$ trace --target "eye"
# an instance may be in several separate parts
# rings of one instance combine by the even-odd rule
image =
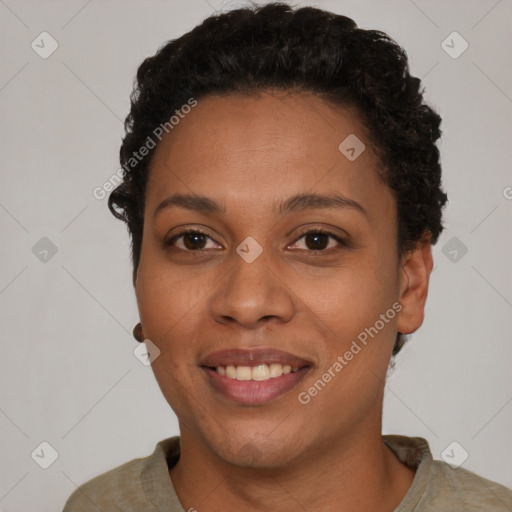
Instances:
[[[164,247],[174,246],[181,250],[189,252],[197,252],[218,247],[218,244],[206,233],[196,228],[180,232],[164,242]],[[332,252],[327,249],[335,249],[337,244],[348,248],[348,243],[334,233],[321,229],[317,228],[311,229],[301,234],[300,238],[295,241],[293,245],[297,246],[299,241],[304,239],[305,245],[305,249],[309,252],[315,251],[326,252]],[[208,247],[208,241],[214,242],[214,247]],[[302,247],[292,247],[294,249]]]
[[[164,242],[164,247],[175,246],[182,250],[188,251],[189,252],[200,251],[210,248],[206,246],[208,240],[213,241],[207,233],[197,229],[183,231],[173,236]],[[181,242],[177,243],[181,238]]]
[[[294,243],[295,246],[300,240],[304,239],[306,250],[313,251],[330,252],[325,249],[332,249],[336,247],[336,244],[346,247],[348,247],[348,245],[342,238],[331,232],[321,229],[315,228],[317,229],[311,229],[303,233]],[[330,244],[329,238],[334,244]]]

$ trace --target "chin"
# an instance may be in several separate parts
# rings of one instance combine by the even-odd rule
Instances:
[[[210,449],[221,459],[227,463],[238,467],[252,469],[276,469],[287,465],[297,457],[300,446],[304,439],[304,432],[295,440],[293,435],[289,433],[283,434],[279,436],[269,436],[266,432],[260,435],[254,434],[248,435],[248,431],[242,429],[238,435],[223,433],[222,439],[207,439],[206,441]]]

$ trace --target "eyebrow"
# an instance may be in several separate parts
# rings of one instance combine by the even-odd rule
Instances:
[[[284,215],[310,209],[334,209],[346,208],[353,209],[367,216],[367,211],[356,201],[337,194],[331,195],[323,195],[312,193],[301,193],[293,196],[283,201],[277,201],[274,205],[274,211],[279,215]],[[155,209],[154,218],[162,211],[174,207],[178,207],[206,214],[225,214],[225,206],[208,197],[194,194],[182,194],[176,193],[162,201]]]

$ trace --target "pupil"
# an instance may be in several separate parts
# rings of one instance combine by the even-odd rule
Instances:
[[[316,250],[320,249],[325,248],[327,244],[325,243],[328,239],[328,235],[321,233],[316,233],[318,234],[313,234],[307,235],[306,240],[306,245],[311,249]],[[312,239],[316,240],[314,241],[311,248],[307,241]],[[320,243],[319,241],[320,238]]]
[[[184,236],[184,242],[185,246],[189,249],[194,249],[203,248],[198,246],[205,242],[204,241],[205,235],[203,235],[199,233],[189,233]],[[187,243],[191,240],[195,240],[193,242],[189,243]]]

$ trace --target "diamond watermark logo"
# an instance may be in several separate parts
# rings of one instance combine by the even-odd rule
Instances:
[[[441,44],[441,48],[453,59],[457,59],[466,51],[469,46],[468,42],[464,39],[460,33],[453,31],[443,40]]]
[[[338,147],[339,151],[350,161],[354,161],[365,151],[365,146],[363,142],[354,134],[350,134],[342,141]]]
[[[441,458],[450,465],[454,469],[459,467],[469,458],[469,454],[458,442],[454,441],[445,448],[441,454]]]
[[[248,263],[252,263],[260,256],[263,251],[262,247],[258,243],[255,239],[249,236],[236,248],[236,252]]]
[[[42,237],[32,248],[32,252],[42,263],[46,263],[51,260],[56,253],[58,249],[56,245],[47,237]]]
[[[442,253],[453,263],[458,263],[465,255],[468,251],[467,246],[458,238],[454,236],[442,247]]]
[[[57,451],[53,447],[49,442],[43,441],[35,448],[31,454],[31,458],[43,469],[48,469],[57,459],[59,455]]]
[[[32,41],[31,46],[34,51],[43,59],[49,58],[57,49],[59,45],[57,41],[47,32],[43,31]]]
[[[161,352],[159,348],[150,340],[146,339],[135,348],[133,352],[136,358],[145,366],[149,366],[159,357]]]

